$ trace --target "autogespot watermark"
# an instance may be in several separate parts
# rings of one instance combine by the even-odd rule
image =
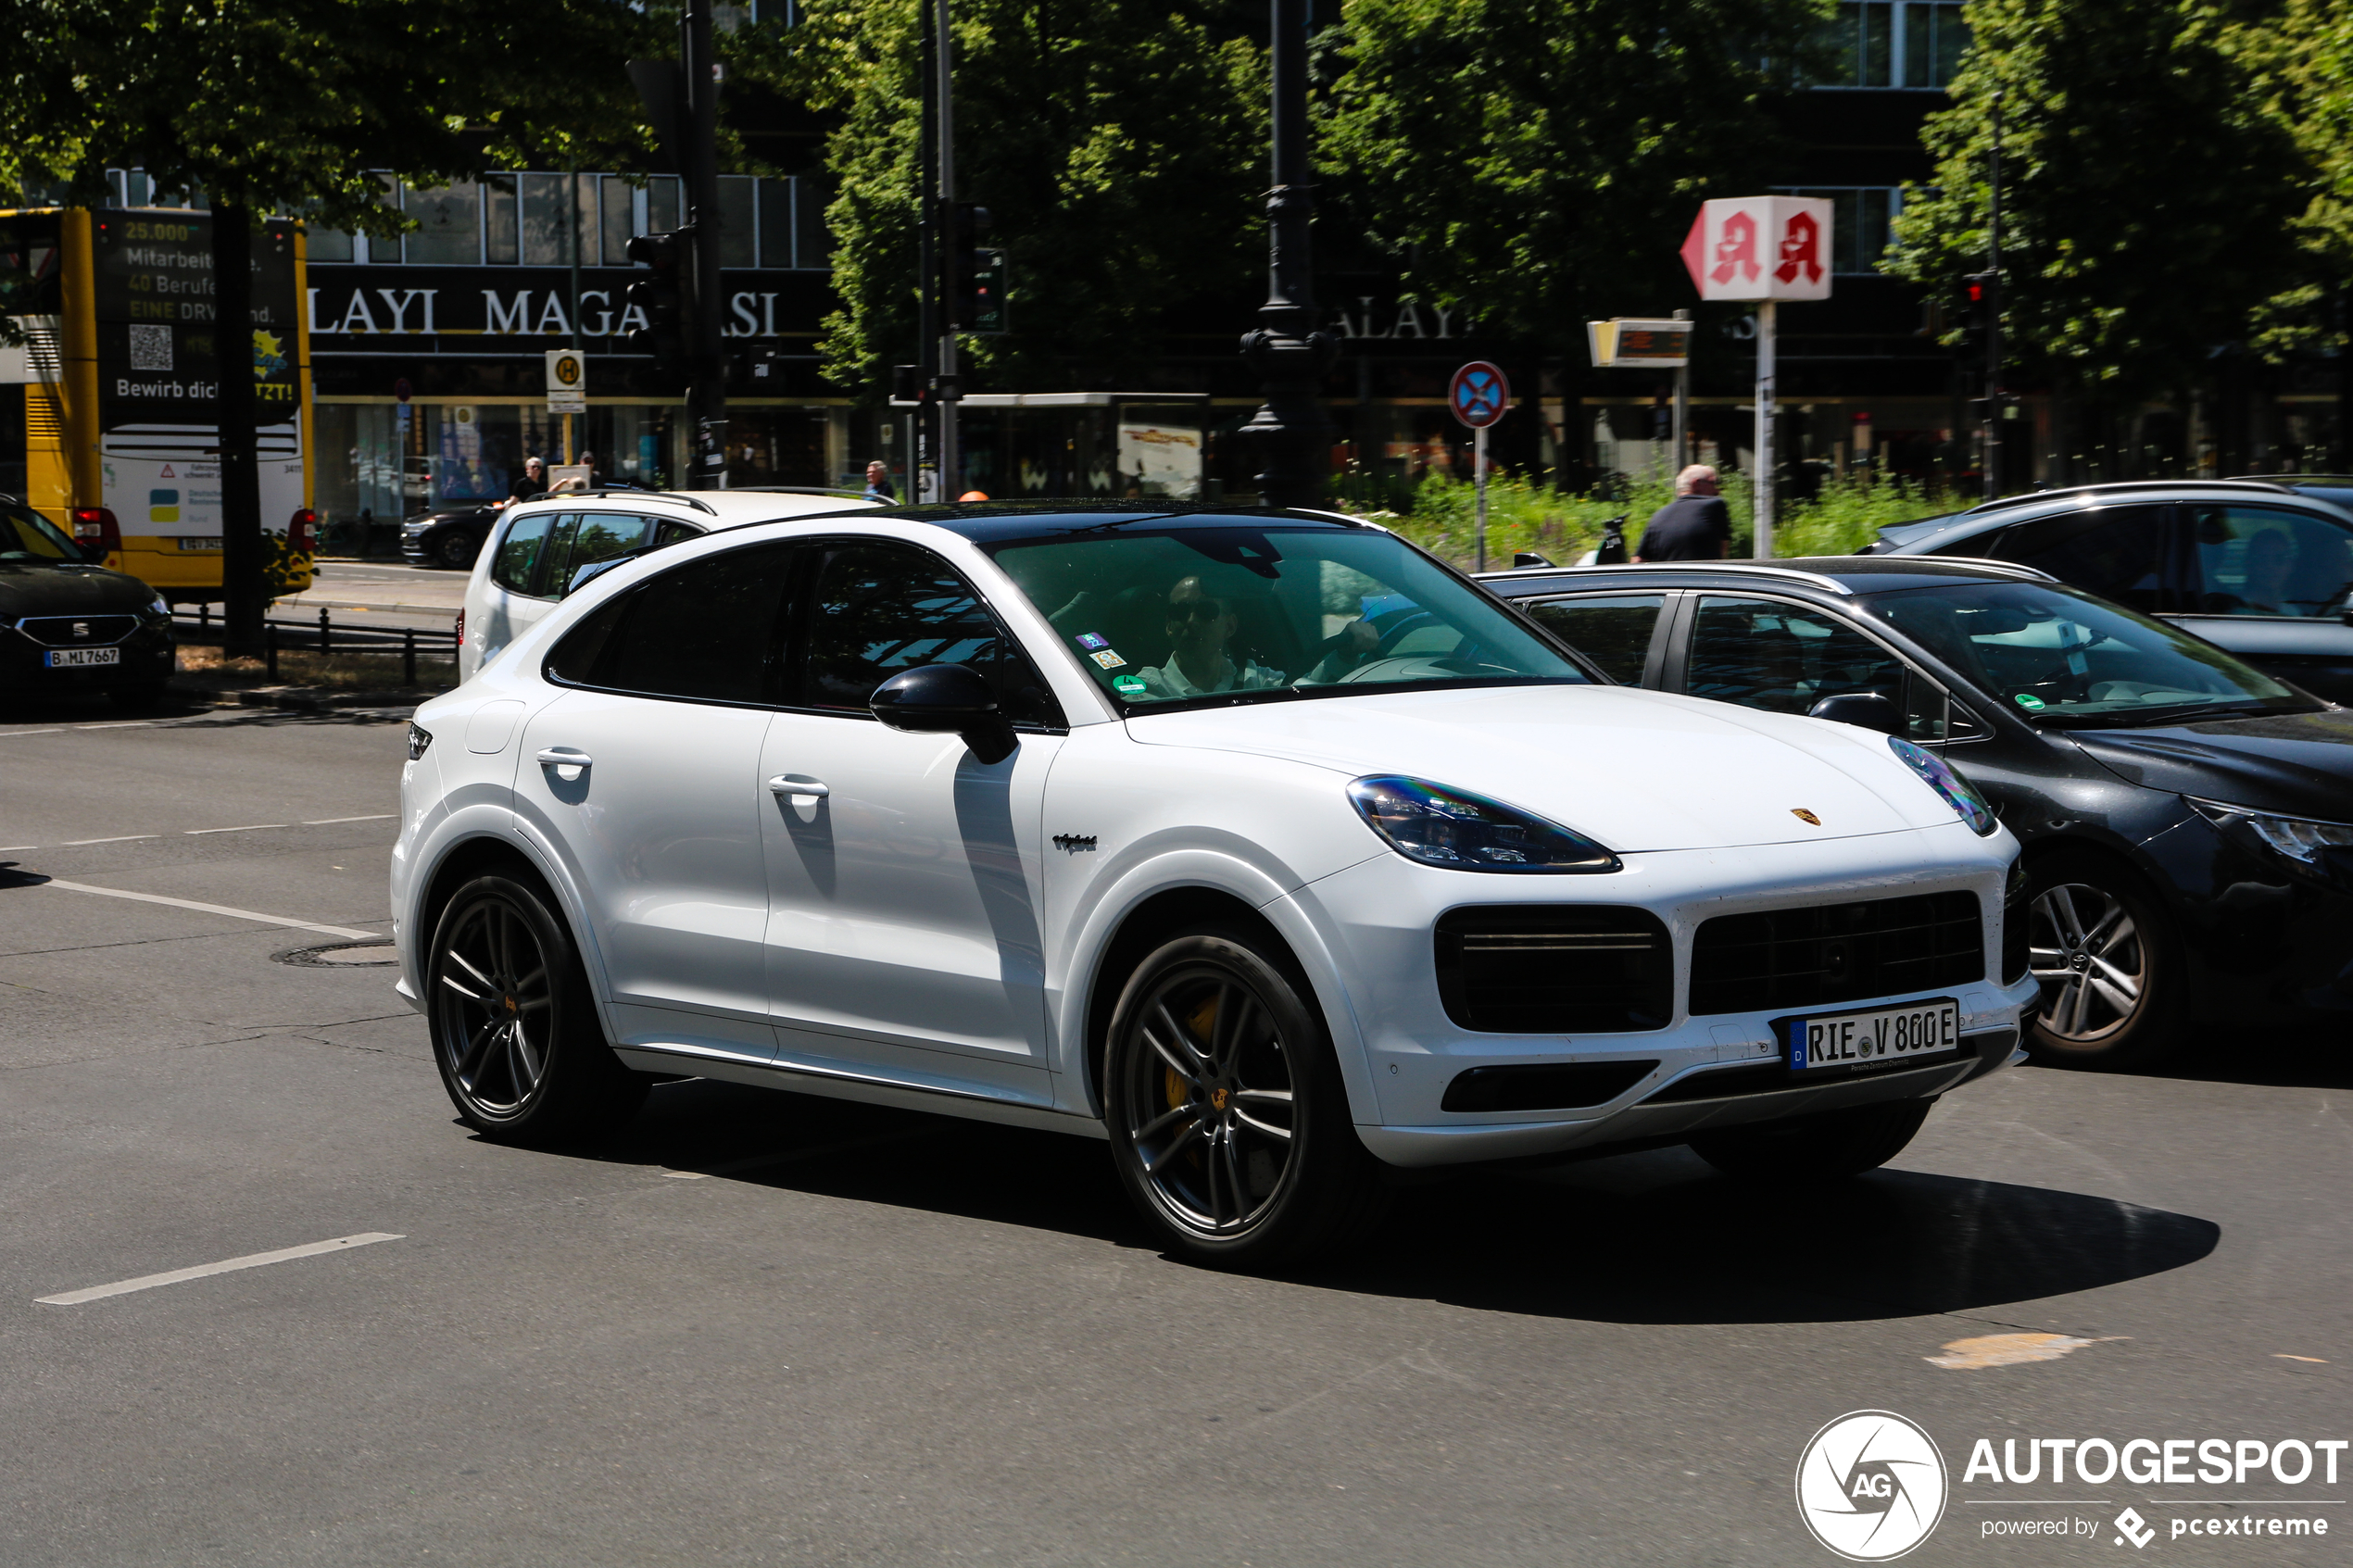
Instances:
[[[1806,1445],[1797,1467],[1796,1494],[1801,1518],[1821,1546],[1849,1561],[1875,1562],[1904,1556],[1937,1529],[1950,1499],[1975,1512],[1979,1538],[2069,1540],[2138,1552],[2158,1542],[2220,1537],[2326,1537],[2332,1525],[2323,1509],[2347,1505],[2336,1496],[2254,1496],[2249,1491],[2334,1490],[2348,1438],[2004,1437],[1972,1439],[1960,1479],[1962,1497],[1951,1499],[1942,1451],[1924,1427],[1893,1411],[1858,1410],[1826,1424]],[[2125,1486],[2185,1489],[2187,1496],[2126,1498],[2086,1494],[2120,1490]]]

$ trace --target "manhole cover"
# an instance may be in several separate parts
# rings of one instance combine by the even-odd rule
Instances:
[[[296,967],[390,967],[398,964],[397,948],[387,939],[379,941],[333,943],[286,950],[271,955],[276,961]]]

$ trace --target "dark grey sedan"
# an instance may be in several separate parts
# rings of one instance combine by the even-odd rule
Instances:
[[[2353,575],[2353,490],[2321,483],[2317,475],[2259,480],[2118,483],[2008,497],[1970,510],[1882,530],[1869,554],[1981,557],[2029,565],[2108,599],[2173,622],[2270,671],[2337,702],[2353,703],[2353,623],[2347,619]]]

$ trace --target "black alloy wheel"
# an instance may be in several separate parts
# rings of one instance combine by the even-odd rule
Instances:
[[[1202,1262],[1257,1267],[1302,1258],[1353,1238],[1378,1212],[1382,1191],[1378,1170],[1355,1135],[1330,1044],[1305,983],[1248,934],[1205,927],[1175,936],[1148,957],[1128,980],[1114,1016],[1103,1083],[1114,1161],[1133,1201],[1179,1251]]]
[[[471,569],[478,551],[480,543],[464,528],[453,527],[444,531],[434,542],[431,552],[438,565],[450,570]]]
[[[1902,1151],[1922,1125],[1934,1101],[1932,1098],[1881,1102],[1755,1127],[1734,1128],[1691,1138],[1691,1149],[1725,1174],[1744,1179],[1782,1180],[1818,1180],[1848,1178],[1881,1166]]]
[[[602,1035],[585,977],[568,933],[535,890],[509,876],[478,877],[459,889],[438,921],[423,969],[437,1067],[464,1123],[493,1137],[517,1142],[555,1143],[598,1135],[625,1121],[641,1103],[649,1081],[623,1067]]]
[[[2052,1065],[2108,1068],[2137,1067],[2160,1060],[2180,1043],[2186,1020],[2179,952],[2170,919],[2141,880],[2097,856],[2064,852],[2030,864],[2029,962],[2042,992],[2026,1033],[2026,1047],[2037,1060]]]

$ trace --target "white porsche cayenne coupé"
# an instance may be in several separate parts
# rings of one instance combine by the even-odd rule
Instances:
[[[614,1124],[661,1074],[724,1079],[1104,1137],[1139,1208],[1188,1256],[1257,1264],[1333,1244],[1363,1228],[1385,1169],[1686,1143],[1726,1172],[1801,1179],[1852,1174],[1896,1154],[1942,1093],[2007,1064],[2030,1003],[2012,838],[1935,755],[1874,731],[1612,685],[1510,608],[1389,532],[1328,515],[1058,503],[853,511],[734,528],[628,559],[584,585],[467,682],[415,716],[391,882],[406,997],[428,1017],[440,1072],[464,1122],[494,1137],[560,1141]]]

